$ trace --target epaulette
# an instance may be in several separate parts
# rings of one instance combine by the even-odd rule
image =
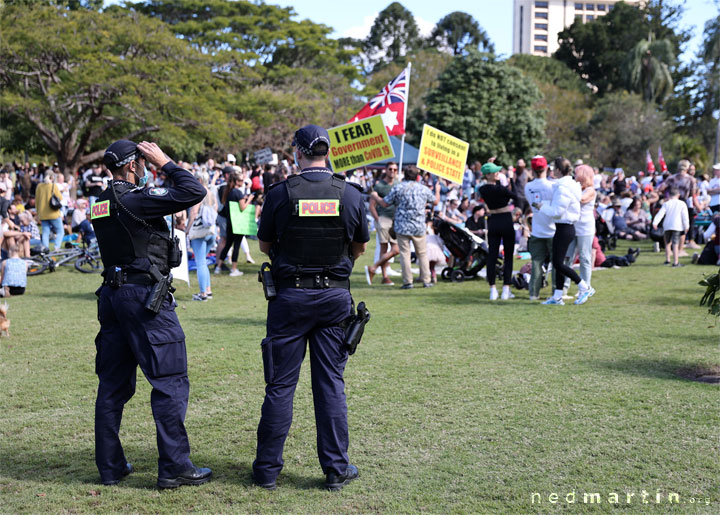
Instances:
[[[338,173],[332,173],[333,177],[340,179],[344,181],[346,181],[346,176],[342,174]]]
[[[269,191],[274,188],[280,185],[281,184],[282,184],[287,180],[285,180],[271,184],[268,188],[267,186],[267,191]]]
[[[356,183],[350,182],[346,182],[346,184],[356,188],[358,191],[362,193],[363,191],[363,190],[362,186]]]

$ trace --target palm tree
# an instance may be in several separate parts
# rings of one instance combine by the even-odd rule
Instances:
[[[648,39],[639,41],[626,57],[623,68],[623,73],[628,89],[641,94],[646,101],[655,101],[662,104],[673,90],[673,81],[670,71],[671,66],[675,65],[676,59],[672,43],[666,39],[654,39],[654,34],[650,33]]]

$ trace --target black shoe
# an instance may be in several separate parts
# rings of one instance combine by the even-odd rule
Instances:
[[[403,290],[412,289],[413,287],[413,283],[406,283],[401,286],[400,289],[405,289]]]
[[[122,479],[135,471],[133,467],[130,463],[126,463],[125,469],[123,471],[120,478],[114,480],[106,481],[102,481],[102,484],[106,486],[110,486],[117,485],[120,481]]]
[[[175,488],[186,485],[193,485],[195,486],[203,484],[209,481],[212,475],[211,469],[207,468],[193,467],[173,478],[158,478],[157,485],[159,489],[168,489]]]
[[[675,263],[677,264],[673,264],[672,267],[675,268],[683,267],[684,265],[681,263]]]
[[[253,478],[253,484],[258,487],[262,488],[269,491],[273,491],[276,490],[276,482],[274,481],[266,483],[261,483],[255,479],[254,475]]]
[[[339,475],[333,472],[326,474],[325,488],[332,491],[338,491],[351,481],[359,477],[359,473],[357,467],[351,464],[348,464],[345,474]]]

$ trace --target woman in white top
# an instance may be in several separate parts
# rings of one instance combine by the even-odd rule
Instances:
[[[216,222],[217,214],[217,197],[211,190],[201,203],[191,207],[187,226],[189,227],[188,238],[194,253],[197,270],[197,275],[199,286],[199,293],[193,295],[191,300],[200,301],[205,301],[212,297],[209,267],[207,263],[207,255],[215,241],[217,230]],[[202,171],[198,176],[198,180],[209,190],[209,175]]]
[[[570,162],[563,158],[556,158],[555,163],[555,175],[558,179],[553,186],[553,197],[549,204],[541,204],[533,203],[534,207],[555,220],[555,232],[552,245],[552,264],[556,271],[554,292],[552,297],[543,302],[543,304],[564,304],[562,297],[566,276],[578,285],[579,295],[574,304],[584,304],[595,291],[569,266],[565,265],[565,258],[569,245],[575,238],[575,223],[580,217],[580,210],[582,193],[580,185],[571,178],[572,168]]]
[[[597,195],[593,182],[594,172],[590,166],[582,164],[575,168],[575,181],[579,183],[582,189],[582,195],[580,201],[580,217],[574,224],[575,228],[575,238],[571,243],[566,256],[566,263],[572,264],[577,254],[579,258],[579,276],[590,286],[593,265],[592,258],[592,244],[595,233],[595,223],[594,208]],[[565,288],[569,287],[570,278],[566,278]]]

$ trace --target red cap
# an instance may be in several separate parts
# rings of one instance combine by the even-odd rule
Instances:
[[[538,156],[534,156],[531,160],[531,166],[533,170],[539,171],[543,170],[547,168],[547,161],[545,157],[540,155],[536,155]]]

